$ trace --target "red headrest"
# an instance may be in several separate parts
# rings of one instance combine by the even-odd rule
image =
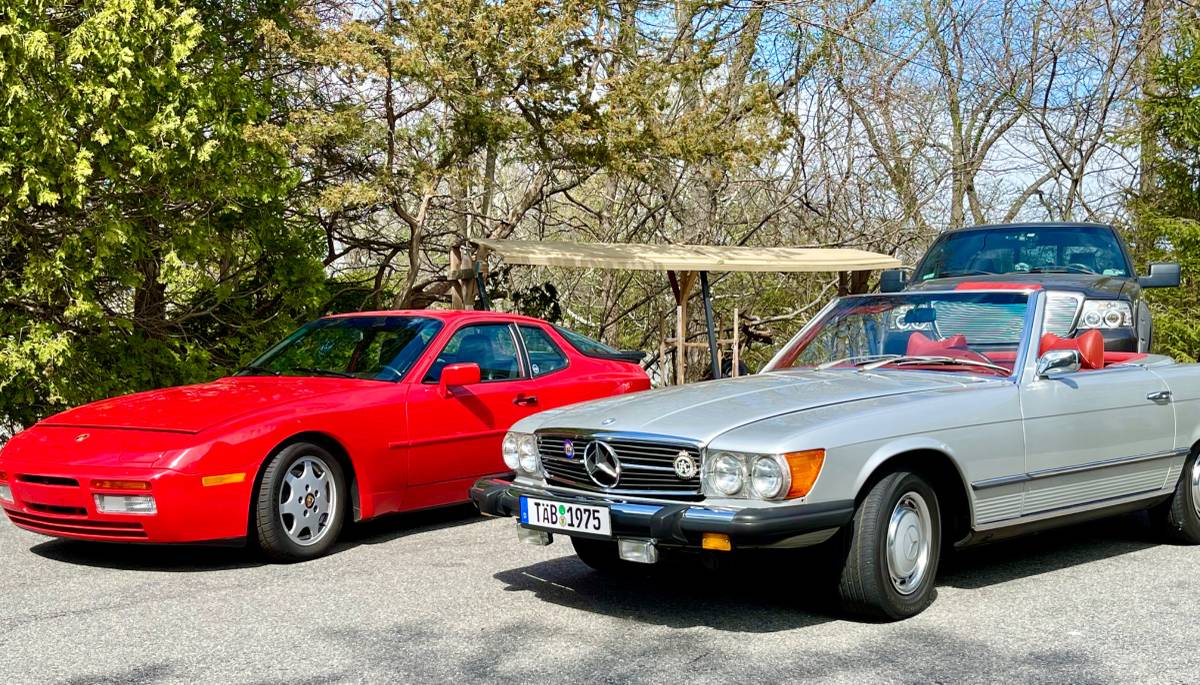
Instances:
[[[938,341],[932,340],[920,332],[913,332],[908,339],[906,354],[916,356],[934,355],[932,356],[943,355],[949,348],[967,348],[967,341],[964,335],[959,334]]]
[[[954,290],[1039,290],[1042,288],[1041,284],[1033,283],[991,282],[980,282],[969,281],[959,283]]]
[[[1039,355],[1051,350],[1077,350],[1080,354],[1082,369],[1100,369],[1104,367],[1104,340],[1102,335],[1098,330],[1092,329],[1073,338],[1064,338],[1048,332],[1041,337]]]

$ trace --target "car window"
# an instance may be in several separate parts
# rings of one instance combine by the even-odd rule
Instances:
[[[349,316],[322,319],[309,323],[272,348],[241,371],[242,375],[268,373],[278,375],[336,375],[378,380],[400,380],[419,358],[432,338],[442,328],[442,322],[432,318],[403,316]]]
[[[618,356],[622,354],[621,351],[588,337],[560,326],[555,326],[555,329],[574,347],[581,353],[590,356],[605,357]]]
[[[517,350],[509,324],[482,324],[463,327],[453,335],[438,355],[424,379],[428,383],[438,382],[445,366],[458,363],[476,363],[480,368],[482,381],[499,381],[521,378],[521,372]]]
[[[548,333],[538,326],[521,325],[519,327],[530,362],[531,376],[541,376],[565,368],[568,364],[566,356],[550,337]]]

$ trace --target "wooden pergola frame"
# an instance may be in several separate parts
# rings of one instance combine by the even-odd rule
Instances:
[[[469,242],[474,254],[465,255],[461,247],[451,248],[448,278],[452,281],[452,305],[457,308],[472,307],[478,298],[481,309],[490,308],[483,285],[487,274],[487,256],[493,252],[510,264],[580,268],[622,269],[666,272],[677,306],[677,378],[682,381],[686,368],[682,352],[685,348],[687,303],[698,281],[701,290],[713,378],[721,378],[717,336],[715,331],[709,277],[709,271],[736,272],[837,272],[850,293],[864,291],[870,270],[902,267],[901,261],[889,255],[848,248],[814,248],[669,245],[477,239]]]

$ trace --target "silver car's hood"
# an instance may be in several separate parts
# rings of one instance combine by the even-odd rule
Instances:
[[[523,431],[555,428],[649,433],[689,438],[706,443],[722,433],[763,419],[834,404],[849,403],[866,399],[956,387],[993,380],[957,373],[876,370],[872,372],[803,369],[753,375],[740,378],[678,386],[583,403],[534,415],[518,423],[513,429]]]

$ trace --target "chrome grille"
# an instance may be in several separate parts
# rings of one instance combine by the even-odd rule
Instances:
[[[1043,331],[1062,336],[1068,336],[1074,330],[1078,315],[1084,299],[1082,295],[1078,293],[1055,291],[1049,291],[1047,295]]]
[[[683,499],[698,499],[700,495],[700,474],[688,479],[680,479],[674,468],[674,462],[681,452],[690,455],[699,467],[701,457],[699,447],[684,441],[673,441],[667,438],[650,440],[613,434],[578,434],[548,433],[538,435],[539,452],[548,482],[582,490],[605,493]],[[605,488],[593,482],[584,464],[585,447],[591,440],[600,440],[614,449],[621,466],[620,479],[613,488]],[[566,440],[572,440],[574,447],[574,457],[568,457],[564,449]]]

